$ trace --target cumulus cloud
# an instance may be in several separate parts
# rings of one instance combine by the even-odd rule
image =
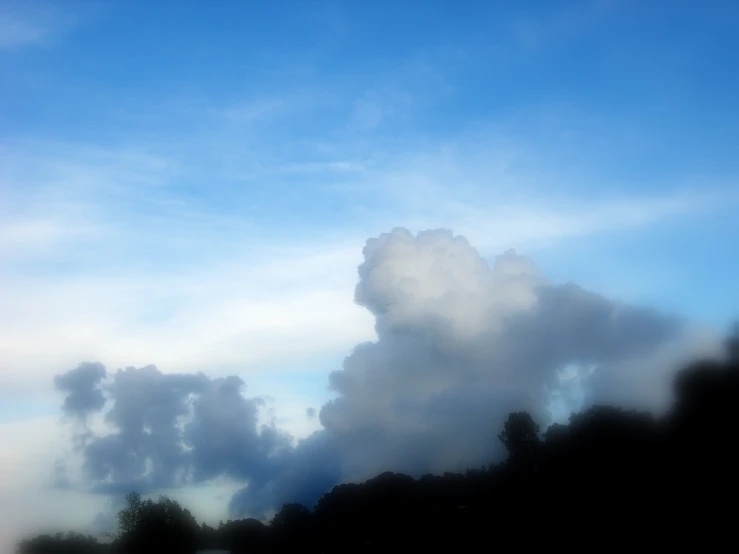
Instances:
[[[476,467],[502,458],[504,449],[494,437],[509,412],[527,409],[543,424],[551,420],[549,405],[555,393],[570,401],[565,408],[576,411],[582,404],[627,399],[629,389],[635,399],[647,373],[667,375],[686,350],[680,348],[687,329],[683,322],[647,309],[622,305],[572,284],[554,285],[547,281],[532,261],[510,249],[489,264],[464,238],[442,229],[414,234],[400,228],[367,241],[354,299],[374,315],[378,340],[358,345],[346,359],[341,370],[329,374],[330,387],[339,395],[319,411],[323,429],[312,438],[330,446],[338,463],[337,480],[362,480],[389,469],[415,475]],[[573,370],[583,395],[576,399],[562,384],[562,371]],[[235,509],[251,510],[248,488],[234,498]],[[293,457],[315,459],[315,451],[307,452],[308,442],[298,445]],[[658,398],[654,389],[640,398],[641,407],[654,407]],[[279,480],[274,483],[274,505],[284,501]],[[610,383],[620,382],[621,392],[613,396]],[[298,475],[289,475],[293,490]],[[659,354],[671,349],[671,357]]]
[[[68,416],[83,419],[89,414],[100,410],[104,407],[106,400],[99,386],[101,381],[106,377],[106,370],[100,362],[85,362],[78,365],[78,367],[64,374],[56,376],[54,380],[55,387],[59,390],[67,393],[63,407],[64,411]]]
[[[120,494],[134,490],[143,492],[205,481],[212,477],[225,475],[246,480],[267,480],[271,477],[270,470],[279,468],[276,457],[290,445],[289,437],[272,426],[257,426],[257,410],[263,401],[259,398],[245,398],[242,393],[244,382],[238,377],[211,379],[203,374],[163,374],[154,365],[140,368],[119,369],[105,385],[105,390],[113,404],[104,417],[107,432],[93,435],[89,432],[82,443],[83,475],[88,489],[98,493]],[[91,387],[98,384],[106,371],[100,363],[84,365],[56,378],[57,385],[66,392],[65,411],[74,409],[86,414],[92,405],[100,407],[99,397],[95,396],[95,402],[89,401]]]
[[[352,445],[346,456],[345,470],[352,476],[367,477],[381,469],[398,469],[412,473],[473,467],[502,454],[493,436],[507,413],[514,409],[528,409],[543,423],[550,417],[546,410],[550,393],[558,387],[558,373],[570,364],[606,372],[617,362],[648,354],[654,347],[679,336],[681,322],[640,308],[623,307],[573,285],[555,286],[547,282],[532,261],[510,250],[497,258],[491,267],[463,238],[446,231],[428,231],[415,237],[402,228],[367,242],[355,299],[375,314],[378,341],[358,346],[345,361],[343,369],[330,375],[331,386],[340,396],[322,408],[320,419],[326,431]],[[358,432],[375,436],[377,440],[352,441]],[[587,400],[597,401],[599,392],[593,388]]]
[[[260,482],[267,480],[278,467],[283,453],[291,447],[290,437],[276,428],[274,424],[258,426],[258,409],[264,403],[260,397],[248,399],[242,395],[243,382],[240,378],[233,376],[212,381],[208,390],[193,402],[193,420],[185,426],[184,439],[192,451],[192,463],[197,481],[224,475]]]
[[[509,249],[490,264],[463,238],[443,229],[414,234],[400,228],[367,241],[354,300],[374,315],[377,340],[357,345],[345,360],[342,369],[329,374],[329,384],[337,396],[319,410],[322,429],[293,446],[290,437],[273,425],[260,427],[257,422],[261,399],[244,397],[242,380],[236,377],[212,380],[203,375],[163,375],[153,367],[117,371],[108,392],[114,405],[105,416],[114,433],[92,439],[85,448],[86,474],[100,491],[162,487],[227,475],[247,484],[230,499],[234,515],[263,515],[285,502],[299,501],[309,505],[333,485],[346,480],[363,480],[388,469],[417,475],[477,467],[502,458],[503,450],[495,436],[510,411],[529,410],[542,425],[552,421],[551,403],[556,399],[564,413],[596,402],[613,402],[657,409],[669,400],[668,377],[691,352],[710,353],[717,343],[712,338],[695,336],[684,322],[648,309],[623,305],[572,284],[558,285],[548,282],[531,260]],[[67,386],[69,404],[77,406],[75,387]],[[90,391],[90,380],[81,379],[81,390]]]

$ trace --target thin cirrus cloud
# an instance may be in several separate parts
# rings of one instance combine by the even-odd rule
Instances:
[[[504,183],[522,178],[514,166],[493,171],[485,159],[453,154],[465,150],[460,146],[434,162],[432,154],[395,155],[343,178],[353,186],[343,189],[343,181],[330,185],[347,210],[359,210],[347,226],[327,221],[322,226],[273,226],[271,222],[284,216],[290,205],[266,203],[262,218],[238,217],[240,207],[253,210],[261,201],[258,190],[235,198],[232,206],[214,205],[203,188],[186,197],[172,187],[183,173],[182,160],[146,150],[46,144],[40,151],[23,144],[6,152],[3,176],[6,218],[0,222],[4,238],[0,252],[9,271],[1,277],[5,290],[15,290],[1,301],[4,355],[8,367],[1,376],[7,390],[26,389],[41,376],[50,376],[55,363],[73,364],[80,359],[98,358],[116,366],[155,364],[172,372],[207,367],[255,369],[270,361],[281,364],[338,356],[356,342],[373,338],[371,319],[350,301],[359,245],[364,238],[403,219],[414,230],[449,225],[477,242],[483,251],[491,254],[514,245],[520,248],[551,246],[568,239],[644,227],[687,216],[700,217],[728,199],[711,190],[612,198],[536,202],[510,194]],[[321,177],[335,169],[316,162],[310,186],[321,194]],[[350,200],[371,196],[367,209]],[[48,346],[40,351],[32,346],[40,339]],[[502,183],[500,192],[484,182]],[[276,163],[274,171],[292,166]],[[534,185],[521,180],[524,191]],[[302,239],[292,238],[298,227]]]
[[[0,4],[0,51],[15,51],[30,47],[49,46],[81,25],[88,16],[80,12],[74,13],[56,3],[40,0],[31,0],[24,2],[14,2],[10,0],[3,0]]]

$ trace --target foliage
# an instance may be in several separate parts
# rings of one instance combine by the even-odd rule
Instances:
[[[104,549],[95,537],[91,536],[87,536],[71,531],[65,535],[62,533],[57,533],[53,536],[47,535],[41,535],[29,540],[22,540],[15,551],[19,554],[45,554],[49,553],[64,554],[92,554],[100,552]]]

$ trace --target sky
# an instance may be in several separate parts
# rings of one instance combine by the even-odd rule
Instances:
[[[127,488],[175,496],[205,521],[268,513],[285,500],[311,501],[324,487],[391,469],[414,474],[462,468],[501,456],[493,436],[507,411],[525,406],[544,422],[562,418],[585,403],[604,400],[659,409],[665,405],[670,370],[697,353],[714,353],[739,306],[734,239],[739,232],[739,93],[739,5],[730,1],[483,1],[125,2],[0,0],[0,442],[0,511],[14,507],[2,542],[40,527],[103,529]]]

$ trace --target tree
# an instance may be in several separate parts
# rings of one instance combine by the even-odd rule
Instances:
[[[531,416],[528,412],[516,412],[510,414],[504,425],[504,430],[497,436],[508,450],[510,462],[519,463],[532,460],[540,444],[539,435],[539,425],[535,423]]]
[[[117,515],[118,525],[120,534],[132,533],[140,523],[143,517],[146,506],[142,501],[139,493],[131,492],[126,497],[127,507],[120,510]]]
[[[291,503],[283,505],[280,511],[273,518],[270,523],[270,528],[275,532],[278,541],[277,546],[280,551],[288,551],[298,547],[310,551],[313,545],[313,535],[315,530],[313,526],[313,513],[299,503]]]
[[[255,519],[250,518],[236,521],[230,520],[219,529],[218,534],[218,547],[227,549],[234,554],[248,553],[249,554],[257,554],[271,551],[271,529],[261,522]]]
[[[53,537],[49,535],[41,535],[29,540],[23,540],[18,546],[16,550],[16,554],[95,554],[101,552],[101,546],[96,538],[92,536],[86,536],[80,533],[70,531],[65,535],[62,533],[56,533]]]
[[[729,362],[735,364],[739,363],[739,321],[734,323],[733,332],[726,341],[726,345],[729,357]]]
[[[311,520],[311,512],[305,507],[298,503],[291,503],[283,505],[280,511],[273,518],[269,524],[276,529],[287,529],[298,528],[306,525]]]
[[[148,499],[142,502],[139,493],[131,493],[126,498],[129,505],[120,511],[118,515],[120,534],[118,549],[123,552],[153,552],[158,551],[165,546],[168,550],[184,553],[196,551],[198,546],[199,528],[195,519],[187,509],[183,510],[179,503],[166,496],[160,496],[156,503]]]

